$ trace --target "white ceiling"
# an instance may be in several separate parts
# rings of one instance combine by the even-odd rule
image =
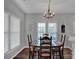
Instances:
[[[44,13],[44,12],[48,7],[48,0],[13,0],[18,6],[20,8],[26,13]],[[75,0],[51,0],[51,10],[55,12],[56,13],[75,13]]]

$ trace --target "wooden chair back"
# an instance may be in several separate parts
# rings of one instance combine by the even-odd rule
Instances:
[[[29,48],[30,50],[31,43],[29,35],[27,35],[28,42]]]
[[[50,44],[52,39],[51,37],[46,37],[48,36],[41,38],[40,40],[40,44]]]
[[[43,57],[49,57],[51,59],[51,43],[51,38],[43,37],[44,38],[40,38],[40,58]],[[50,42],[47,43],[43,42],[44,39],[45,41],[45,39],[50,41]]]
[[[31,43],[32,41],[32,36],[33,35],[29,34],[30,38]]]
[[[66,35],[62,35],[61,37],[61,41],[63,44],[64,46],[65,43]]]

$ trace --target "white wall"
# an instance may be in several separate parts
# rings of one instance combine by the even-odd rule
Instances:
[[[11,58],[19,52],[25,45],[24,41],[25,43],[24,34],[24,21],[25,23],[24,18],[24,14],[21,9],[18,8],[18,6],[15,6],[17,5],[13,3],[12,0],[4,0],[4,11],[8,13],[10,14],[8,15],[13,15],[20,18],[21,20],[21,33],[20,40],[21,44],[17,47],[4,54],[4,58],[6,59],[10,59]]]
[[[61,32],[60,29],[61,24],[65,24],[66,26],[66,34],[69,35],[74,35],[75,34],[74,29],[75,28],[74,25],[75,18],[73,17],[75,17],[74,14],[59,14],[55,15],[55,17],[49,20],[43,17],[43,14],[24,14],[22,10],[17,6],[15,6],[17,5],[13,3],[12,0],[4,0],[4,11],[16,16],[20,18],[21,20],[21,45],[17,47],[9,52],[5,54],[4,58],[7,59],[9,59],[15,55],[17,55],[15,54],[25,46],[28,46],[27,34],[30,33],[32,34],[33,39],[36,39],[37,35],[37,23],[40,22],[46,22],[44,23],[51,22],[56,22],[58,26],[57,25],[58,29],[58,34]],[[69,45],[69,43],[68,45],[66,41],[66,46]]]
[[[40,22],[46,22],[44,23],[51,22],[56,22],[57,23],[58,33],[59,35],[61,32],[60,28],[61,30],[61,25],[64,24],[66,25],[66,32],[67,36],[72,35],[74,35],[75,34],[74,29],[75,28],[73,24],[75,19],[75,18],[74,14],[57,14],[53,17],[55,18],[49,19],[49,20],[43,17],[43,14],[27,14],[26,17],[26,40],[27,44],[28,44],[27,40],[28,42],[27,38],[27,34],[31,33],[34,40],[35,38],[36,40],[37,34],[37,23]],[[66,46],[68,46],[68,43],[66,42]],[[69,40],[65,40],[67,41]]]

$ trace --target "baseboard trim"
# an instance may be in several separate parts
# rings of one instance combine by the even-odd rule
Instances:
[[[24,48],[28,48],[28,46],[25,46],[21,48],[15,55],[10,58],[11,59],[12,59],[18,55]]]

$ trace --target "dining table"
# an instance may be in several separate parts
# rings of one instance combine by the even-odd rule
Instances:
[[[59,48],[62,44],[62,42],[60,41],[55,40],[57,41],[53,40],[50,40],[52,41],[52,47],[58,47],[59,45]],[[40,39],[35,39],[37,40],[33,40],[32,45],[35,47],[40,47]]]
[[[37,39],[32,41],[32,46],[33,44],[34,50],[36,50],[39,54],[40,48],[40,39]],[[51,42],[52,40],[51,44],[51,48],[54,48],[59,47],[60,48],[62,44],[62,42],[58,41],[56,41],[52,39]],[[60,54],[60,59],[61,59],[61,55]],[[38,58],[39,59],[39,55]]]
[[[38,40],[33,40],[32,44],[34,47],[35,50],[37,47],[37,51],[39,54],[40,44],[40,39],[36,39]],[[56,40],[56,41],[52,39],[51,42],[52,40],[52,44],[51,48],[56,48],[56,47],[60,48],[62,44],[62,42]],[[60,54],[60,59],[61,59],[61,55]],[[38,57],[39,59],[39,56]]]

